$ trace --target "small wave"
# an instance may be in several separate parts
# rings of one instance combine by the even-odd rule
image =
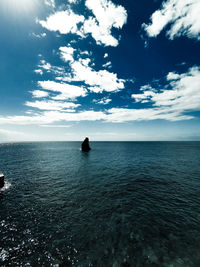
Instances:
[[[5,181],[4,187],[0,189],[0,192],[2,192],[10,188],[11,187],[11,183],[10,183],[7,181]]]
[[[9,254],[6,250],[2,249],[2,251],[0,251],[0,258],[3,262],[4,261],[8,258]]]

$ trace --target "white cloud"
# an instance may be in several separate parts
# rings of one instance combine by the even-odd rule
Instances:
[[[121,29],[127,20],[127,13],[124,7],[120,5],[116,5],[109,0],[86,0],[85,4],[87,8],[91,10],[95,17],[91,16],[87,19],[84,16],[75,14],[72,10],[59,11],[51,15],[45,20],[39,20],[38,22],[45,28],[51,31],[57,31],[62,34],[73,33],[85,38],[87,34],[91,34],[98,44],[102,44],[106,46],[118,46],[118,40],[113,36],[111,32],[112,28]],[[71,3],[75,3],[75,0],[71,0]]]
[[[72,85],[64,83],[60,83],[52,81],[39,81],[38,84],[45,90],[47,90],[60,93],[57,96],[53,97],[52,98],[52,99],[59,100],[71,99],[75,99],[78,97],[82,96],[82,97],[86,96],[86,90],[82,87]]]
[[[180,74],[170,72],[165,79],[169,84],[162,90],[157,90],[149,85],[141,87],[141,94],[134,94],[131,96],[141,102],[145,100],[151,105],[150,109],[146,107],[142,108],[112,108],[104,111],[94,111],[94,110],[75,112],[76,104],[70,103],[50,101],[39,101],[26,103],[28,106],[35,107],[39,109],[49,109],[52,111],[45,111],[41,113],[31,113],[26,116],[16,116],[0,117],[0,123],[9,124],[49,124],[64,121],[91,121],[102,120],[108,122],[113,122],[118,123],[130,121],[152,120],[161,119],[172,121],[186,120],[194,118],[194,115],[190,115],[190,112],[199,111],[200,109],[200,67],[194,66],[187,71],[186,73]],[[68,84],[61,84],[49,81],[44,81],[39,84],[45,89],[57,92],[64,94],[66,98],[75,98],[78,94],[75,95],[71,87],[68,88]],[[102,100],[102,104],[110,101],[109,97]]]
[[[33,71],[38,74],[43,75],[43,71],[41,69],[37,69]]]
[[[29,101],[25,103],[26,106],[33,107],[42,110],[56,110],[61,111],[65,109],[71,109],[73,110],[66,110],[69,112],[74,112],[74,110],[73,109],[77,107],[81,105],[80,104],[76,104],[71,102],[65,102],[53,101],[49,101],[43,100],[45,101],[41,101],[29,102]]]
[[[70,10],[65,10],[67,11],[60,11],[54,14],[49,16],[46,20],[47,21],[42,20],[38,22],[45,28],[51,31],[58,31],[62,34],[73,33],[80,34],[78,31],[77,26],[79,23],[84,21],[84,16],[80,16],[75,14]]]
[[[91,59],[87,57],[88,58],[79,58],[78,60],[74,60],[73,56],[74,50],[72,47],[60,47],[60,51],[61,57],[65,62],[69,61],[71,69],[71,71],[70,75],[63,77],[58,77],[55,79],[59,80],[71,82],[71,81],[75,81],[84,82],[89,90],[94,92],[97,93],[104,91],[111,92],[118,91],[124,88],[124,86],[125,80],[117,78],[117,74],[104,70],[95,71],[92,67],[89,66],[91,62]],[[103,67],[107,67],[111,66],[111,62],[107,62]]]
[[[108,62],[104,64],[103,65],[104,68],[111,68],[112,66],[112,64],[110,60],[109,62]]]
[[[126,23],[127,19],[127,13],[125,9],[125,8],[120,5],[115,5],[112,1],[106,0],[86,0],[86,6],[92,11],[100,25],[102,25],[102,27],[109,28],[109,29],[112,27],[118,28],[122,28],[125,23]]]
[[[190,68],[187,73],[181,74],[174,74],[173,76],[168,74],[167,79],[170,80],[170,85],[172,89],[170,90],[164,90],[163,92],[155,94],[152,98],[152,101],[154,101],[156,106],[170,106],[171,109],[181,111],[189,111],[200,110],[200,68],[195,66],[195,67]]]
[[[86,59],[79,58],[79,62],[84,66],[88,67],[90,62],[91,62],[91,59],[89,58],[84,58]]]
[[[123,27],[127,20],[127,13],[125,9],[125,8],[120,5],[116,5],[110,1],[108,0],[86,0],[86,4],[87,8],[91,10],[96,18],[91,17],[90,16],[88,20],[85,20],[82,30],[84,34],[91,33],[92,37],[96,40],[97,44],[103,44],[107,46],[117,46],[118,44],[118,40],[114,37],[113,37],[111,33],[111,29],[114,27],[119,29]]]
[[[40,62],[40,66],[39,64],[38,67],[44,70],[49,71],[50,71],[52,67],[50,63],[46,62],[45,60],[41,60]]]
[[[111,32],[106,29],[101,28],[98,24],[96,20],[93,18],[91,17],[87,20],[86,20],[82,29],[83,33],[86,34],[91,33],[92,37],[96,40],[97,44],[101,45],[102,44],[106,45],[107,46],[114,46],[114,47],[118,45],[118,40],[111,35]]]
[[[103,89],[100,88],[102,87],[96,86],[91,86],[87,88],[92,92],[97,93],[102,93]]]
[[[111,92],[119,91],[124,88],[124,84],[126,81],[117,77],[117,74],[108,71],[104,69],[96,71],[90,66],[93,66],[93,63],[89,57],[81,58],[79,52],[79,59],[77,60],[74,59],[74,53],[75,49],[69,46],[70,47],[59,47],[60,55],[64,62],[68,62],[71,69],[71,71],[67,73],[63,73],[62,77],[56,77],[57,80],[69,82],[75,81],[78,82],[83,82],[87,88],[91,91],[96,93],[100,93],[104,91]],[[111,67],[111,62],[108,62],[102,66],[105,67]],[[88,52],[83,54],[87,56],[88,53]]]
[[[99,111],[95,111],[91,110],[92,111],[84,111],[75,113],[56,111],[46,111],[41,114],[37,114],[30,116],[14,116],[0,117],[0,123],[9,124],[16,124],[23,125],[38,124],[40,125],[49,124],[61,121],[92,121],[101,120],[105,118],[105,114],[103,112]]]
[[[105,112],[86,111],[70,113],[69,112],[45,113],[42,115],[33,116],[31,121],[35,121],[37,117],[41,121],[46,119],[47,123],[58,121],[70,121],[93,120],[100,120],[117,123],[132,121],[151,120],[162,119],[171,121],[188,120],[194,118],[194,115],[190,115],[191,112],[198,111],[200,110],[200,67],[194,66],[185,73],[180,74],[172,72],[169,72],[165,79],[168,83],[163,90],[152,88],[150,84],[142,86],[140,94],[132,94],[132,96],[137,102],[148,103],[152,107],[136,108],[113,108],[103,111]],[[103,98],[95,103],[104,104],[110,103],[111,99],[107,98]],[[15,120],[20,120],[20,117],[12,117],[8,118],[1,118],[0,122],[7,119],[7,122]],[[26,120],[22,115],[21,120],[22,121]],[[51,119],[50,113],[54,117]]]
[[[118,79],[116,74],[114,73],[109,72],[106,70],[102,70],[96,71],[94,70],[86,64],[84,65],[82,61],[80,60],[72,63],[71,62],[71,67],[74,75],[74,79],[78,81],[84,81],[87,85],[91,86],[88,89],[94,92],[99,92],[106,91],[108,92],[117,91],[124,88],[124,80],[122,79]]]
[[[104,56],[104,58],[107,58],[108,57],[108,53],[105,53]]]
[[[49,95],[48,92],[39,90],[35,90],[31,92],[34,98],[40,98],[47,97]]]
[[[167,80],[170,80],[168,81],[173,80],[179,79],[179,74],[173,72],[169,72],[167,76]]]
[[[52,66],[51,71],[54,75],[58,75],[65,76],[66,75],[66,71],[65,71],[64,67]]]
[[[66,112],[60,111],[46,111],[41,114],[38,114],[26,116],[14,116],[0,117],[0,123],[5,124],[30,125],[34,124],[39,125],[49,124],[58,122],[81,121],[96,121],[100,120],[108,122],[119,123],[131,121],[151,120],[162,119],[173,121],[192,119],[194,116],[185,115],[181,115],[180,112],[170,111],[168,108],[164,109],[155,108],[143,109],[133,109],[117,108],[113,108],[106,111],[106,113],[101,111],[92,111],[70,112],[67,110]]]
[[[68,2],[73,3],[77,3],[79,1],[77,0],[68,0]]]
[[[189,112],[200,110],[200,67],[194,66],[188,70],[188,72],[181,74],[171,72],[167,75],[166,79],[170,84],[164,89],[159,91],[148,86],[144,89],[146,87],[142,87],[142,94],[132,94],[132,98],[133,98],[138,102],[147,103],[147,102],[151,103],[157,108],[153,109],[162,113],[165,112],[168,117],[169,113],[172,116],[171,121],[173,118],[173,113],[175,119],[182,118],[184,113]],[[185,115],[184,118],[191,118],[191,116]],[[149,108],[145,110],[150,110]]]
[[[92,54],[91,52],[89,53],[90,52],[86,50],[84,51],[80,51],[80,54],[83,55],[88,55],[88,56]]]
[[[152,120],[162,119],[172,121],[174,121],[191,119],[194,117],[187,115],[181,115],[180,112],[171,111],[170,109],[166,108],[165,109],[155,108],[134,109],[117,108],[113,108],[108,110],[108,113],[105,119],[105,121],[118,123],[131,121]]]
[[[153,13],[151,17],[151,23],[148,25],[143,23],[143,26],[147,33],[151,37],[155,37],[160,34],[160,33],[168,24],[170,28],[167,33],[167,34],[171,40],[178,36],[185,35],[189,38],[196,38],[200,41],[200,18],[199,14],[200,10],[200,0],[168,0],[162,4],[161,8]]]
[[[144,91],[142,94],[132,94],[131,97],[135,99],[136,102],[139,102],[146,103],[147,100],[151,100],[151,97],[155,95],[154,89],[148,87],[146,90],[144,89],[144,85],[140,90]]]
[[[64,67],[53,66],[49,63],[45,61],[47,60],[42,59],[41,61],[40,59],[40,62],[37,67],[39,68],[33,71],[38,74],[43,75],[44,71],[48,72],[46,73],[51,73],[55,75],[65,76],[66,74]]]
[[[73,57],[74,49],[75,48],[69,47],[61,47],[59,48],[61,56],[61,57],[65,62],[70,61],[74,61]]]
[[[94,103],[106,105],[112,101],[112,99],[104,97],[103,99],[102,97],[102,99],[98,101],[99,100],[95,100],[93,101]]]

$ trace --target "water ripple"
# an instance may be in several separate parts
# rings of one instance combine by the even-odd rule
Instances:
[[[94,142],[90,154],[84,154],[79,150],[80,142],[64,142],[46,143],[5,144],[0,146],[0,168],[6,175],[6,183],[0,194],[0,266],[53,266],[57,267],[72,266],[143,266],[192,266],[200,266],[200,166],[200,143],[174,142],[169,143],[161,142],[117,142]]]

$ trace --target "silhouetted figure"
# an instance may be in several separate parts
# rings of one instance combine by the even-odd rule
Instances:
[[[2,174],[0,174],[0,187],[1,189],[4,185],[5,184],[4,179],[4,175]]]
[[[87,152],[91,150],[91,149],[89,145],[89,139],[90,138],[86,137],[81,146],[83,152]]]

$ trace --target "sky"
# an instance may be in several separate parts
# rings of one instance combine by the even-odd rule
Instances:
[[[0,138],[0,142],[23,141],[73,141],[82,140],[87,136],[93,141],[200,141],[200,0],[194,0],[41,0],[0,0]]]

